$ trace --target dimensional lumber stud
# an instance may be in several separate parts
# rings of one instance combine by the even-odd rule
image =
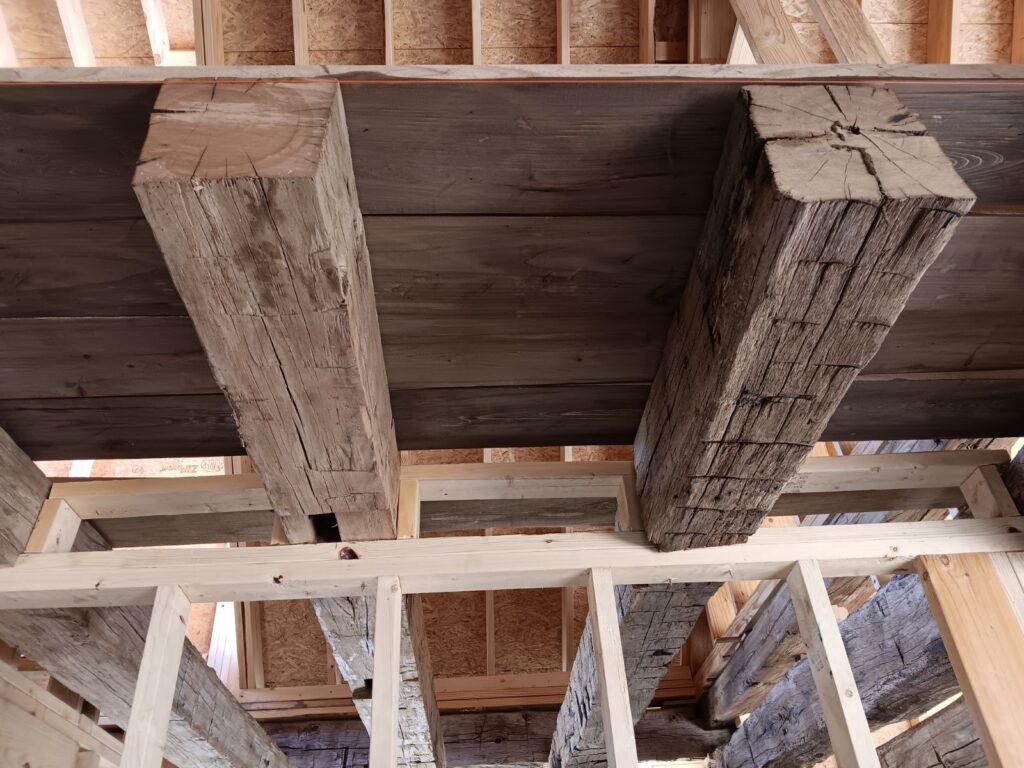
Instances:
[[[311,516],[333,512],[345,539],[394,538],[398,487],[398,459],[366,245],[355,186],[340,90],[336,83],[177,83],[167,83],[160,91],[133,183],[176,285],[193,320],[215,374],[231,404],[244,440],[292,543],[315,540]]]
[[[371,734],[369,768],[392,768],[396,765],[399,734],[398,723],[402,610],[402,595],[398,578],[393,576],[383,576],[378,579],[376,602],[376,616],[374,634],[373,677]]]
[[[975,199],[935,141],[890,91],[873,87],[755,86],[743,88],[728,134],[703,235],[644,412],[634,446],[638,486],[647,536],[663,550],[737,542],[756,530],[818,438],[858,372],[871,360],[924,272],[944,246]]]
[[[314,541],[312,516],[332,512],[344,541],[395,539],[399,486],[399,463],[370,270],[340,89],[336,83],[178,83],[166,84],[159,95],[134,180],[134,187],[219,381],[233,409],[242,436],[290,543]],[[399,762],[443,761],[443,745],[429,682],[429,653],[413,615],[403,626],[402,668],[406,681],[400,715],[404,737]],[[313,605],[340,670],[353,688],[361,687],[370,676],[364,629],[374,600],[313,597]],[[404,602],[415,616],[419,597]]]

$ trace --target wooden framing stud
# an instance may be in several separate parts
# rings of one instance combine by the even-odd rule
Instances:
[[[926,62],[936,64],[949,64],[957,62],[959,49],[960,36],[961,0],[929,0],[928,11]]]
[[[14,46],[9,27],[7,23],[3,8],[0,6],[0,67],[16,67],[20,66],[17,52]]]
[[[973,718],[991,768],[1015,768],[1024,765],[1024,730],[1020,729],[1019,716],[1024,709],[1024,633],[1001,586],[1000,579],[989,556],[980,553],[952,556],[924,556],[918,560],[916,567],[954,670]]]
[[[180,588],[174,585],[157,588],[127,729],[121,765],[133,768],[160,768],[163,763],[172,704],[176,688],[190,609],[190,601]]]
[[[868,21],[859,3],[854,0],[809,0],[809,4],[839,63],[860,64],[885,64],[888,60],[888,55],[873,27]]]
[[[1020,64],[1024,63],[1024,0],[1014,0],[1013,9],[1013,15],[1010,63],[1016,64]]]
[[[369,768],[395,768],[397,755],[399,691],[401,651],[402,595],[399,579],[393,576],[378,577],[374,637],[371,733],[369,761]]]
[[[36,524],[26,546],[26,553],[47,553],[71,551],[81,525],[81,518],[69,503],[63,499],[47,499],[43,504]]]
[[[871,733],[849,661],[821,572],[815,561],[799,561],[790,572],[787,582],[801,633],[808,650],[808,659],[839,768],[879,768],[879,761],[871,737]]]
[[[639,0],[639,64],[655,64],[655,34],[654,30],[655,0]]]
[[[788,18],[780,0],[730,0],[734,12],[754,58],[758,64],[802,64],[811,63],[810,58]]]
[[[471,0],[472,63],[478,66],[482,64],[482,17],[481,0]]]
[[[421,507],[419,487],[419,481],[412,479],[400,480],[397,526],[397,539],[420,538],[420,517]]]
[[[141,0],[143,13],[146,21],[147,31],[154,62],[156,66],[166,65],[170,47],[168,31],[162,4],[159,0]]]
[[[223,37],[223,16],[221,0],[193,0],[193,12],[194,18],[196,63],[200,66],[207,66],[224,65],[225,59]]]
[[[561,64],[571,64],[571,28],[572,0],[556,0],[556,31],[557,35],[556,52],[556,63]]]
[[[393,4],[392,0],[382,0],[383,24],[383,35],[384,63],[387,67],[395,65],[394,44],[393,13]]]
[[[292,11],[294,62],[297,65],[309,65],[309,46],[308,21],[305,4],[306,0],[292,0]]]
[[[609,768],[637,768],[638,762],[628,684],[625,668],[614,585],[610,570],[597,568],[590,571],[588,582],[588,598],[600,690],[607,760]]]
[[[89,32],[82,7],[81,0],[56,0],[57,7],[74,67],[94,67],[96,63]]]

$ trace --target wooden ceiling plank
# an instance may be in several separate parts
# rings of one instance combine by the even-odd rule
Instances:
[[[91,43],[91,39],[80,0],[56,0],[57,5],[66,40],[74,66],[79,67],[96,67],[96,61]]]
[[[858,2],[854,0],[807,0],[839,63],[864,64],[887,64],[889,57],[873,27],[866,18]]]
[[[714,201],[633,447],[646,533],[662,550],[730,543],[754,532],[823,431],[858,372],[872,359],[919,279],[944,246],[975,199],[939,147],[891,92],[872,88],[786,87],[744,88],[719,172]],[[917,158],[910,164],[892,162],[887,152]],[[850,152],[865,152],[872,160],[850,163]],[[891,279],[894,264],[902,277]]]
[[[807,51],[800,41],[783,7],[781,0],[729,0],[755,59],[758,64],[806,64],[812,61]]]

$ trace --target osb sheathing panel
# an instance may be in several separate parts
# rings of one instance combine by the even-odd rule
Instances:
[[[308,600],[291,601],[271,601],[263,603],[262,635],[264,674],[267,687],[271,687],[326,684],[333,681],[329,664],[329,650],[316,616]]]
[[[557,25],[554,0],[523,0],[519,2],[509,2],[505,0],[481,0],[481,35],[483,64],[554,63],[556,59],[556,47]]]
[[[459,593],[423,594],[423,606],[430,658],[435,676],[446,677],[482,675],[486,674],[486,610],[484,592],[465,592]]]
[[[520,462],[561,461],[561,449],[557,447],[525,447],[521,448],[492,448],[491,461],[495,463]]]
[[[36,0],[1,0],[0,5],[3,9],[11,40],[21,66],[71,66],[72,62],[55,3]]]
[[[890,63],[925,63],[927,58],[927,24],[897,24],[875,23],[873,27],[889,58]]]
[[[154,63],[144,14],[139,0],[80,0],[97,65],[102,66],[135,66],[150,65]]]
[[[529,589],[500,591],[494,592],[495,632],[495,670],[498,674],[559,671],[561,667],[561,589]]]
[[[633,457],[632,450],[632,446],[625,445],[623,446],[577,446],[572,448],[572,461],[631,461]]]
[[[306,0],[307,25],[311,62],[319,64],[382,64],[384,57],[383,9],[381,0]]]
[[[396,64],[452,64],[472,62],[472,28],[470,3],[463,0],[393,0],[393,38]]]
[[[187,625],[186,636],[204,657],[208,656],[212,638],[214,619],[216,608],[216,603],[198,603],[192,604]]]
[[[577,0],[573,3],[570,28],[570,55],[573,63],[636,63],[638,59],[639,26],[638,17],[638,3],[633,0]]]
[[[964,63],[1009,63],[1012,43],[1012,26],[1008,24],[986,24],[962,23],[961,28],[957,62]]]
[[[294,62],[291,0],[222,0],[223,28],[223,39],[226,63],[230,65],[259,64],[263,65],[286,64]]]
[[[401,451],[401,462],[403,466],[475,463],[481,463],[483,459],[483,449],[447,449],[439,450]]]
[[[194,31],[193,4],[192,0],[160,0],[163,10],[169,38],[169,43],[172,50],[193,50],[195,44]]]

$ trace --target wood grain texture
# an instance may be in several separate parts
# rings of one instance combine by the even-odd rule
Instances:
[[[970,713],[964,701],[960,699],[916,726],[879,747],[878,753],[882,768],[990,768]]]
[[[368,258],[354,183],[340,92],[334,84],[219,86],[168,85],[162,90],[133,183],[239,424],[241,434],[293,542],[313,538],[308,516],[333,512],[346,538],[386,538],[394,535],[398,461]]]
[[[150,611],[145,607],[3,612],[0,622],[0,638],[22,649],[73,690],[101,709],[104,715],[123,728],[127,726],[144,646]],[[287,760],[262,729],[248,716],[191,643],[186,643],[172,709],[172,717],[168,734],[168,759],[182,768],[288,768]],[[107,545],[90,529],[83,527],[76,546],[85,550],[105,549]]]
[[[816,16],[822,31],[827,39],[837,60],[841,63],[885,64],[888,60],[888,54],[858,3],[853,0],[809,0],[808,3]]]
[[[935,142],[888,90],[810,86],[793,88],[748,88],[738,103],[705,229],[633,446],[646,535],[663,550],[732,543],[755,531],[788,479],[818,439],[857,374],[873,357],[922,276],[975,200]]]
[[[758,64],[801,64],[808,63],[812,60],[786,15],[781,0],[730,0],[733,9],[754,57]]]
[[[956,680],[919,581],[913,576],[899,576],[890,581],[873,599],[841,623],[840,630],[869,723],[873,726],[909,719],[956,693]],[[814,693],[814,683],[807,659],[793,667],[716,755],[720,768],[756,768],[812,765],[832,753],[825,724]]]
[[[33,463],[29,457],[4,430],[0,428],[0,475],[4,480],[0,485],[0,565],[11,565],[24,551],[49,492],[51,483]]]

